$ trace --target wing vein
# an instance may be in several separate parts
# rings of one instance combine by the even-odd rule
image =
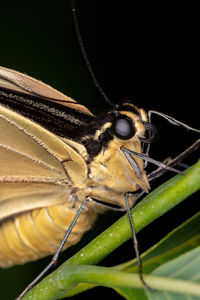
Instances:
[[[15,153],[33,161],[36,163],[40,164],[41,165],[58,173],[62,174],[62,172],[57,169],[46,163],[41,161],[41,160],[34,158],[31,156],[27,154],[20,151],[16,150],[11,147],[1,144],[0,143],[0,147],[9,151],[11,151]]]
[[[43,177],[25,176],[14,176],[10,175],[12,176],[0,176],[0,183],[37,183],[55,185],[63,186],[70,185],[68,180],[63,179],[61,178],[57,179],[49,177]]]
[[[56,159],[60,162],[62,162],[63,159],[62,159],[53,152],[51,151],[50,150],[40,139],[36,137],[30,132],[24,128],[19,125],[15,122],[11,120],[5,116],[1,114],[0,113],[0,118],[1,118],[10,124],[15,127],[22,132],[27,136],[33,140],[51,155],[54,159]]]

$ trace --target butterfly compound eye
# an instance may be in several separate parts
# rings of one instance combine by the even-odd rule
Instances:
[[[113,125],[113,129],[114,133],[118,138],[126,140],[127,139],[129,139],[134,136],[135,132],[135,130],[132,123],[131,119],[119,116],[115,121]]]

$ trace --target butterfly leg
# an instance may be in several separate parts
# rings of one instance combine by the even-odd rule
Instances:
[[[46,267],[35,279],[31,282],[19,296],[17,299],[18,300],[19,300],[31,289],[37,284],[52,267],[56,265],[61,251],[63,247],[75,224],[84,206],[88,199],[89,198],[85,198],[85,199],[81,204],[72,222],[66,232],[55,254],[48,265]]]
[[[153,291],[153,289],[148,285],[144,279],[142,269],[142,262],[140,256],[138,247],[138,243],[136,234],[132,219],[131,213],[129,205],[128,196],[128,194],[126,194],[125,197],[126,208],[129,221],[130,226],[131,228],[133,243],[134,248],[136,256],[138,267],[138,272],[140,279],[144,286],[150,290],[152,293]]]
[[[189,147],[188,148],[173,159],[167,163],[168,168],[169,167],[172,167],[178,164],[179,163],[190,154],[200,148],[200,139],[199,139],[196,141]],[[148,177],[147,175],[149,181],[151,181],[159,177],[167,171],[167,168],[159,168],[157,169],[149,174],[148,173]]]

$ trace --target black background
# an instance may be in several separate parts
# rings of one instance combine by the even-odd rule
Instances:
[[[187,3],[176,6],[173,2],[149,3],[130,1],[85,1],[76,0],[76,5],[80,28],[86,51],[97,79],[107,96],[114,102],[131,98],[137,104],[147,110],[154,109],[170,115],[194,127],[199,128],[199,80],[197,81],[199,69],[199,47],[197,31],[197,8]],[[0,17],[0,65],[26,73],[51,85],[92,109],[95,114],[108,107],[97,91],[85,66],[77,41],[70,8],[70,1],[37,1],[31,2],[21,1],[10,4],[1,4]],[[141,252],[157,241],[173,228],[199,209],[198,201],[199,197],[195,195],[161,218],[138,235]],[[178,154],[193,142],[198,136],[181,129],[175,128],[156,116],[152,122],[159,128],[160,140],[151,147],[151,156],[159,160]],[[6,299],[13,299],[23,288],[46,264],[48,260],[42,260],[36,263],[31,263],[21,267],[15,267],[8,270],[0,270],[1,294]],[[133,253],[131,243],[127,243],[108,257],[102,264],[111,266],[133,258]],[[99,222],[90,235],[96,236],[102,229]],[[111,294],[121,298],[103,287],[99,292],[101,296]],[[96,297],[97,289],[84,295],[88,299]],[[195,153],[186,162],[190,164],[197,160],[199,154]],[[62,255],[63,259],[71,255],[76,249],[74,248]],[[114,215],[112,221],[109,214],[108,225],[119,216]],[[168,174],[163,180],[172,176]]]

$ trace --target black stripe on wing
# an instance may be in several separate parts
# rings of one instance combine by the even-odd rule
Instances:
[[[93,116],[88,114],[85,112],[71,108],[61,104],[53,102],[41,97],[27,94],[9,89],[4,88],[0,87],[0,103],[6,107],[11,109],[16,112],[39,124],[51,132],[59,136],[67,138],[75,138],[75,132],[83,127],[88,125],[94,118]]]

